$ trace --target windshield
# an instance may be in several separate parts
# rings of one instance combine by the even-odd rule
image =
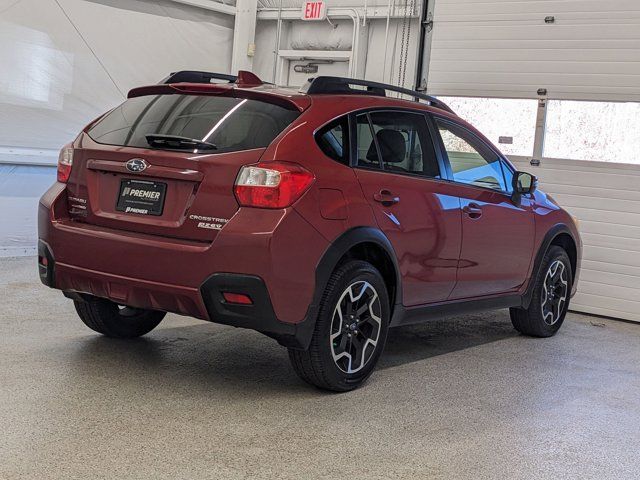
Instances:
[[[129,99],[109,113],[88,131],[89,136],[98,143],[114,145],[171,150],[197,150],[197,142],[214,145],[216,150],[206,149],[201,153],[217,153],[252,149],[268,146],[300,113],[296,110],[290,110],[280,106],[256,100],[235,98],[191,95],[158,95],[156,96],[145,96]],[[172,137],[186,139],[185,141],[158,142],[157,138],[168,138]]]

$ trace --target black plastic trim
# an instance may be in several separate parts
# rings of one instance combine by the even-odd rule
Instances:
[[[38,270],[40,279],[43,284],[51,288],[55,288],[55,262],[52,250],[48,244],[42,240],[38,239]],[[40,256],[47,259],[47,266],[40,264],[39,260]]]
[[[430,106],[440,109],[455,115],[452,109],[445,103],[435,97],[416,91],[388,84],[359,79],[331,76],[319,76],[314,78],[310,78],[300,91],[307,94],[330,94],[353,95],[368,95],[386,97],[386,91],[391,91],[412,97],[415,101],[424,100],[428,102]],[[366,90],[352,88],[351,85],[366,87]]]
[[[535,257],[533,270],[526,290],[522,297],[522,307],[526,309],[530,304],[533,296],[536,279],[542,267],[542,261],[554,239],[561,234],[568,234],[572,239],[576,245],[579,245],[568,227],[564,224],[556,224],[547,232]],[[572,272],[575,279],[576,272]]]
[[[321,299],[331,275],[338,265],[340,261],[351,248],[363,243],[374,243],[384,250],[393,263],[395,274],[395,291],[391,292],[390,299],[392,303],[391,308],[393,312],[397,306],[401,305],[402,293],[400,273],[395,253],[389,240],[381,231],[373,227],[356,227],[339,236],[326,250],[316,268],[316,277],[314,297],[303,322],[299,326],[297,338],[301,349],[307,349],[310,343],[317,318]]]
[[[421,323],[427,320],[452,316],[467,313],[521,306],[521,296],[517,294],[510,294],[486,298],[476,299],[465,301],[456,300],[456,301],[438,303],[423,306],[411,307],[398,306],[395,311],[389,327],[395,327]]]
[[[308,348],[311,336],[305,329],[305,325],[287,323],[279,321],[275,314],[266,285],[260,277],[250,275],[230,273],[216,273],[207,278],[200,287],[200,292],[211,321],[241,328],[253,329],[275,339],[284,346],[295,348]],[[243,293],[249,296],[253,301],[253,305],[244,305],[227,303],[224,299],[223,292]],[[305,344],[307,336],[309,341]]]

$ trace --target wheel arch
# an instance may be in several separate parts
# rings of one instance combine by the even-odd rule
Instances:
[[[314,304],[318,303],[332,273],[340,266],[346,262],[354,259],[366,261],[378,269],[383,277],[388,290],[391,308],[401,300],[401,278],[395,252],[390,242],[383,232],[373,227],[356,227],[349,230],[336,239],[327,249],[320,260],[316,269],[316,286],[314,296]]]
[[[569,227],[565,224],[556,224],[547,232],[535,257],[534,264],[527,288],[522,299],[522,308],[528,308],[532,298],[536,280],[542,266],[542,261],[545,255],[551,246],[561,246],[567,253],[571,262],[572,272],[572,280],[575,281],[577,271],[578,257],[578,245]]]
[[[569,257],[571,263],[572,271],[572,280],[575,280],[577,267],[577,245],[574,239],[571,234],[566,232],[562,232],[555,236],[551,242],[549,247],[553,245],[559,246],[563,248],[567,253]]]
[[[339,266],[350,259],[358,259],[367,261],[380,270],[389,292],[391,312],[392,316],[396,306],[401,303],[402,295],[401,277],[394,250],[388,238],[378,228],[362,226],[350,229],[333,241],[323,254],[317,265],[315,275],[315,285],[313,297],[304,319],[296,328],[298,342],[294,345],[286,345],[296,349],[306,350],[310,344],[313,333],[322,296],[331,275]]]
[[[308,350],[315,327],[321,300],[332,273],[341,265],[350,259],[359,259],[368,261],[380,270],[386,285],[389,289],[391,313],[402,297],[400,275],[395,253],[391,244],[387,237],[378,228],[362,226],[350,229],[341,235],[329,245],[322,255],[316,267],[315,274],[315,284],[313,296],[303,321],[294,325],[293,342],[289,337],[279,336],[274,337],[283,345],[296,350]]]

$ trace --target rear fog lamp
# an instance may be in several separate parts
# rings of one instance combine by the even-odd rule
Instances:
[[[223,297],[226,303],[246,305],[252,305],[253,303],[252,299],[248,295],[239,293],[227,292],[223,292]]]

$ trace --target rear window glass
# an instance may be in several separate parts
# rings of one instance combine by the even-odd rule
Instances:
[[[175,143],[163,146],[153,142],[150,145],[147,135],[154,135],[182,137],[216,145],[214,150],[203,150],[203,153],[218,153],[245,150],[267,146],[291,123],[298,117],[299,112],[261,101],[248,99],[191,95],[158,95],[132,98],[113,110],[89,130],[88,135],[98,143],[145,148],[159,148],[173,150],[194,150],[193,144],[179,145]]]

